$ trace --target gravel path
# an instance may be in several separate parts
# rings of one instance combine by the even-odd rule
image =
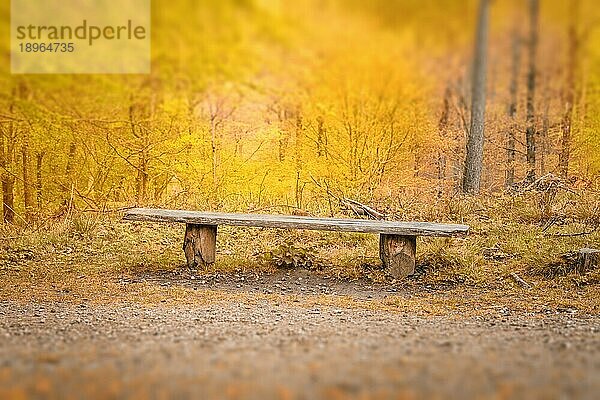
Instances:
[[[379,311],[339,309],[323,307],[313,308],[268,302],[206,306],[166,306],[66,304],[62,303],[24,304],[0,301],[0,398],[27,396],[50,398],[80,397],[87,398],[279,398],[283,399],[358,398],[573,398],[594,399],[600,391],[600,316],[583,316],[571,313],[516,315],[506,312],[481,317],[433,316],[429,317]]]

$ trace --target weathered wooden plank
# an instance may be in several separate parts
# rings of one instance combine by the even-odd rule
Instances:
[[[380,257],[386,271],[395,278],[401,279],[414,274],[416,261],[416,236],[408,236],[380,234]]]
[[[139,208],[126,210],[123,219],[139,221],[188,223],[202,225],[225,225],[255,227],[299,229],[372,233],[414,236],[464,236],[470,228],[466,225],[452,224],[445,224],[422,222],[407,222],[372,220],[333,218],[321,218],[298,216],[278,215],[225,213]]]

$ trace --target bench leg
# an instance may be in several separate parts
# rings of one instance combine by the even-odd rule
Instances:
[[[386,271],[395,278],[404,278],[410,275],[414,274],[416,259],[416,236],[408,236],[385,234],[380,234],[380,258]]]
[[[211,265],[215,262],[216,252],[216,245],[217,225],[208,225],[186,224],[186,230],[184,239],[183,248],[187,261],[187,266],[191,269],[195,269],[199,267],[205,268]]]

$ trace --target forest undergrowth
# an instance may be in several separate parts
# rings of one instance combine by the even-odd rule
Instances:
[[[580,248],[600,248],[600,197],[596,188],[591,185],[581,188],[569,187],[556,180],[541,180],[533,186],[504,194],[467,197],[458,195],[438,197],[411,193],[405,196],[372,201],[367,203],[393,220],[468,223],[471,232],[464,238],[418,238],[416,274],[401,283],[384,274],[378,256],[378,237],[370,234],[229,227],[219,227],[216,264],[208,270],[194,271],[198,276],[209,274],[273,274],[279,269],[308,269],[312,273],[345,281],[361,281],[415,288],[432,288],[457,293],[477,292],[510,293],[525,301],[531,297],[542,299],[544,304],[562,305],[591,311],[600,309],[593,295],[600,285],[600,269],[580,270],[574,256]],[[103,298],[107,300],[124,293],[120,280],[144,272],[186,269],[182,247],[184,224],[133,223],[121,220],[120,211],[104,212],[74,209],[58,217],[48,217],[28,225],[3,225],[0,229],[0,280],[2,284],[2,298],[46,297]],[[135,289],[137,294],[148,301],[161,301],[186,298],[186,290],[174,288],[140,288]],[[337,217],[359,217],[339,203],[333,208],[325,207]],[[290,211],[265,205],[270,213],[285,213]],[[314,216],[330,216],[316,209],[305,211]],[[249,211],[229,207],[222,211]],[[209,298],[219,298],[218,293],[206,294]],[[384,304],[395,304],[392,299]]]

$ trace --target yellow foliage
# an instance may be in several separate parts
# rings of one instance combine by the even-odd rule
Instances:
[[[53,211],[70,201],[81,207],[97,208],[116,202],[186,206],[198,208],[254,209],[275,204],[320,210],[329,195],[367,200],[394,195],[406,189],[425,185],[449,191],[460,179],[465,123],[468,119],[469,63],[477,1],[347,1],[215,0],[202,2],[157,0],[153,4],[151,75],[10,75],[4,62],[0,74],[4,166],[2,175],[15,177],[16,211],[23,212],[22,193],[27,186],[35,189],[41,211]],[[505,115],[509,69],[507,30],[526,28],[522,1],[495,2],[490,50],[489,99],[484,185],[491,191],[499,187],[504,176],[504,144],[509,124]],[[564,105],[561,101],[564,57],[566,24],[564,3],[556,1],[543,3],[538,110],[540,130],[546,102],[550,129],[546,171],[556,167]],[[572,174],[595,177],[600,171],[600,101],[598,96],[600,51],[598,33],[592,29],[584,44],[578,77],[580,98],[574,120]],[[585,0],[580,18],[582,27],[591,26],[594,13],[591,0]],[[444,89],[450,89],[447,127],[439,125]],[[0,15],[9,16],[8,2],[1,4]],[[8,22],[0,24],[0,33],[9,34]],[[21,151],[29,152],[28,161],[23,165]],[[22,171],[27,169],[30,182],[23,182]],[[8,42],[0,45],[6,55]]]

